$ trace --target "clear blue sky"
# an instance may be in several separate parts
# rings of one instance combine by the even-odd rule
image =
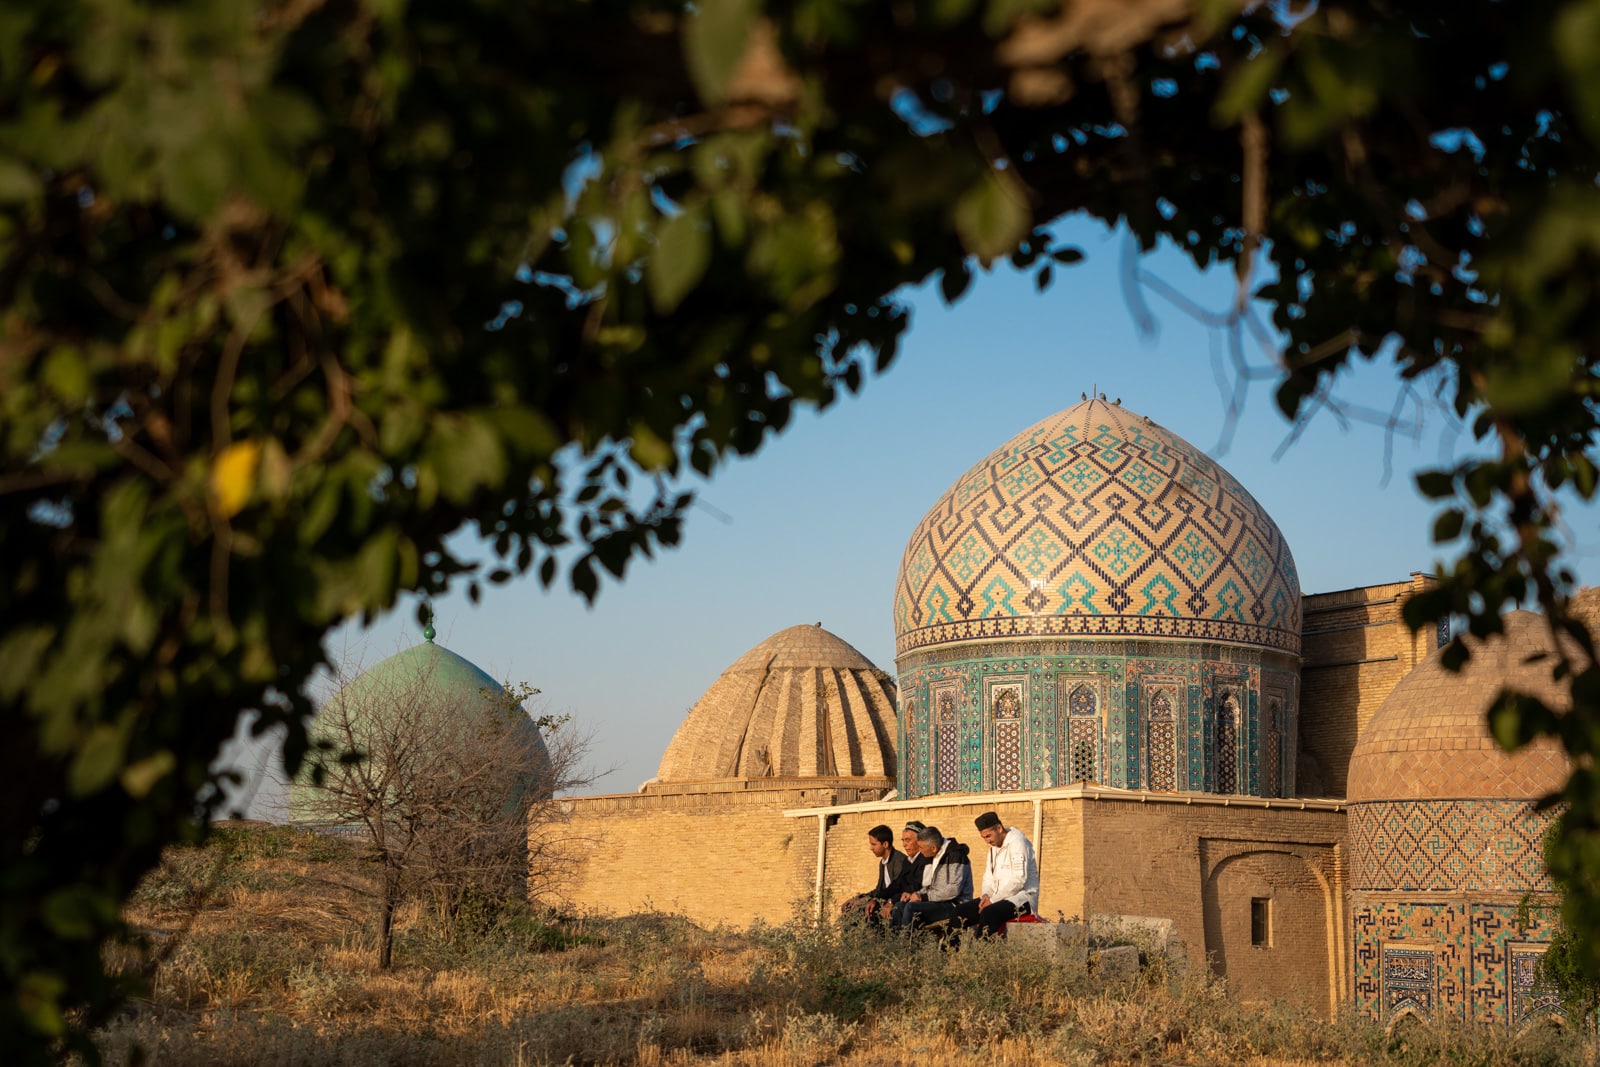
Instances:
[[[1434,508],[1416,495],[1412,473],[1464,455],[1471,439],[1437,410],[1428,416],[1420,441],[1397,436],[1386,485],[1383,430],[1320,415],[1278,462],[1271,458],[1290,430],[1272,403],[1273,381],[1255,382],[1226,452],[1216,449],[1228,423],[1211,362],[1212,332],[1153,295],[1147,298],[1160,326],[1155,337],[1141,337],[1122,289],[1123,241],[1094,225],[1068,223],[1060,233],[1089,253],[1085,263],[1057,272],[1057,282],[1045,295],[1007,266],[978,278],[964,300],[948,310],[933,290],[912,294],[913,324],[895,367],[825,413],[805,413],[753,458],[731,464],[708,483],[692,482],[711,508],[691,512],[681,547],[632,566],[624,582],[607,584],[592,609],[562,586],[547,593],[532,578],[489,590],[476,608],[461,594],[435,604],[439,641],[500,678],[539,686],[548,711],[568,712],[594,735],[593,764],[606,774],[594,791],[629,792],[654,775],[660,756],[688,709],[726,667],[757,642],[788,625],[819,622],[893,673],[892,589],[906,539],[929,507],[967,468],[1028,425],[1073,403],[1094,386],[1216,456],[1273,516],[1289,539],[1306,593],[1402,579],[1442,558],[1428,538]],[[412,601],[365,631],[349,626],[329,642],[363,668],[420,639]],[[1176,253],[1156,253],[1142,266],[1208,308],[1225,309],[1234,289],[1231,272],[1197,273]],[[1345,378],[1340,393],[1385,411],[1397,395],[1393,370],[1379,365]],[[1596,511],[1568,515],[1583,581],[1600,581]]]

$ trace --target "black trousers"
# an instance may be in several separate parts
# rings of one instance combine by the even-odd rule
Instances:
[[[975,937],[986,937],[995,933],[1006,923],[1016,918],[1020,913],[1016,905],[1008,900],[995,901],[980,910],[980,900],[975,899],[956,905],[953,922],[960,927],[976,929]]]

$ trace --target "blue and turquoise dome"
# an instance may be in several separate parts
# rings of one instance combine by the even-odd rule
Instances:
[[[1293,557],[1278,526],[1236,479],[1194,446],[1144,416],[1100,399],[1087,399],[1020,432],[964,474],[934,505],[909,538],[896,585],[894,612],[898,654],[972,640],[1063,635],[1187,639],[1239,644],[1299,655],[1302,598]]]

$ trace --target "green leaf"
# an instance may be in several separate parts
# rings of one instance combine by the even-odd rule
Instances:
[[[1455,492],[1453,476],[1448,472],[1436,471],[1425,471],[1418,474],[1415,479],[1419,492],[1428,499],[1445,499],[1453,496]]]
[[[720,105],[726,97],[728,83],[743,56],[752,26],[760,10],[759,0],[700,0],[685,17],[682,40],[686,64],[697,91],[707,106]]]
[[[1450,509],[1440,514],[1436,520],[1433,529],[1433,539],[1435,543],[1445,543],[1453,540],[1461,534],[1464,524],[1465,517],[1463,512],[1457,509]]]
[[[954,210],[954,225],[964,247],[986,267],[995,259],[1008,254],[1031,230],[1032,216],[1024,189],[1009,171],[988,170],[959,200]]]
[[[99,791],[115,779],[122,767],[126,743],[125,733],[112,724],[104,723],[95,726],[81,743],[69,769],[68,786],[73,796],[86,796]]]
[[[709,265],[711,249],[710,236],[699,210],[687,210],[666,221],[657,233],[657,247],[645,270],[652,304],[659,314],[670,314],[699,282]]]
[[[1230,126],[1238,122],[1242,116],[1259,108],[1282,64],[1283,54],[1277,49],[1268,48],[1239,66],[1227,79],[1212,109],[1213,120],[1220,126]]]
[[[0,156],[0,203],[17,203],[33,199],[43,192],[43,184],[34,171],[21,161],[11,158]]]

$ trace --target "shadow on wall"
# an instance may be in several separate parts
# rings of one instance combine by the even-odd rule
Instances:
[[[1202,899],[1206,953],[1216,974],[1226,979],[1230,992],[1244,1000],[1283,1001],[1317,1011],[1330,1007],[1330,982],[1335,964],[1330,936],[1334,921],[1331,892],[1320,872],[1307,858],[1290,850],[1262,850],[1231,855],[1219,861],[1205,881]]]

